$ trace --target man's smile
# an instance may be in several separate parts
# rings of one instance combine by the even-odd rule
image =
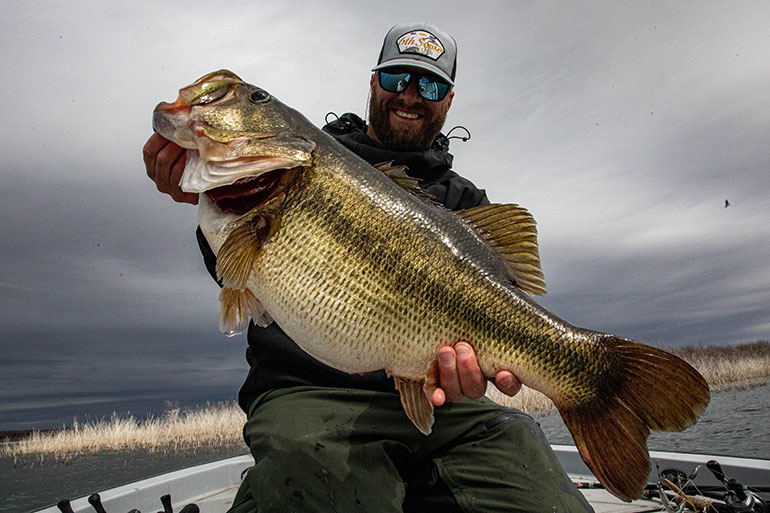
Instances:
[[[414,120],[418,119],[422,117],[422,115],[417,113],[412,112],[408,112],[400,109],[395,109],[391,112],[393,112],[399,117]]]

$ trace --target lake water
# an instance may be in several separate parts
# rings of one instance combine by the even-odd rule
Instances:
[[[56,462],[49,458],[41,465],[33,458],[16,461],[0,457],[0,513],[24,513],[50,505],[63,498],[75,498],[139,479],[201,463],[248,452],[244,444],[236,444],[222,449],[167,455],[149,454],[144,452],[103,454],[80,457],[69,463]],[[693,452],[770,459],[770,384],[748,390],[730,391],[714,394],[706,411],[697,424],[681,433],[653,433],[650,438],[649,449],[682,452]],[[572,440],[557,413],[537,418],[551,443],[560,444],[573,444]]]
[[[716,455],[727,455],[765,459],[770,459],[770,383],[762,386],[744,390],[730,390],[713,394],[706,410],[695,425],[682,432],[653,432],[650,436],[648,445],[651,450],[702,453]],[[575,444],[558,414],[551,414],[537,419],[550,442],[556,444]]]

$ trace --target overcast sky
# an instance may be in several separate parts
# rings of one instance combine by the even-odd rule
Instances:
[[[145,174],[140,151],[151,130],[151,111],[160,100],[173,101],[179,89],[212,70],[227,68],[278,97],[321,126],[327,111],[364,113],[370,73],[388,28],[405,20],[428,20],[454,35],[459,44],[456,95],[446,126],[463,125],[473,134],[469,142],[452,141],[456,169],[487,191],[492,201],[520,203],[538,220],[541,255],[549,292],[541,303],[572,323],[666,347],[694,344],[733,344],[770,338],[770,5],[767,1],[445,2],[358,1],[100,2],[60,1],[3,2],[0,22],[2,125],[0,144],[0,429],[42,426],[79,416],[129,410],[140,415],[169,400],[184,404],[232,398],[245,376],[245,338],[228,339],[217,333],[218,288],[205,272],[194,238],[196,207],[178,204],[158,193]]]

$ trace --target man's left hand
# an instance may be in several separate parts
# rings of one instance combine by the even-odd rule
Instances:
[[[459,342],[454,347],[446,346],[441,347],[438,352],[439,386],[432,394],[431,401],[434,406],[442,406],[446,401],[457,402],[464,396],[474,399],[480,398],[486,392],[486,379],[479,367],[473,348],[466,342]],[[497,373],[495,380],[496,387],[505,394],[511,396],[515,395],[521,389],[521,383],[512,372],[504,370]]]

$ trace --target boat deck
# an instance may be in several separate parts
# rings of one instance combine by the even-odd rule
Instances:
[[[631,503],[626,503],[621,501],[602,489],[586,489],[581,491],[597,513],[634,513],[657,512],[661,511],[661,503],[656,501],[640,500]],[[195,503],[200,507],[201,513],[223,513],[228,509],[237,490],[238,486],[234,485],[205,496],[189,500]],[[185,505],[180,503],[179,509]],[[175,511],[179,510],[175,504]]]
[[[646,500],[638,500],[631,503],[626,503],[621,501],[602,489],[583,489],[581,491],[597,513],[634,513],[657,512],[661,511],[661,502]],[[222,513],[227,511],[238,488],[236,484],[202,497],[191,498],[190,502],[194,502],[200,507],[201,513]],[[185,505],[180,503],[178,509],[175,504],[175,511]]]
[[[228,510],[241,481],[241,476],[254,462],[249,454],[176,471],[102,492],[101,499],[107,512],[116,513],[137,509],[145,513],[161,510],[160,497],[167,494],[171,495],[174,511],[178,513],[186,504],[193,503],[198,505],[202,513],[221,513]],[[638,500],[631,503],[622,502],[597,485],[596,481],[585,466],[573,446],[552,446],[562,465],[597,513],[647,513],[664,511],[661,503],[655,500]],[[744,483],[757,485],[770,483],[770,460],[722,457],[677,453],[666,453],[653,451],[650,458],[662,469],[677,469],[688,475],[696,465],[702,465],[710,459],[718,458],[726,474]],[[72,501],[73,513],[95,513],[85,497]],[[695,480],[696,485],[713,485],[719,483],[707,472],[701,472]],[[53,506],[37,513],[59,513],[57,507]],[[655,483],[658,479],[651,474],[650,481]]]

